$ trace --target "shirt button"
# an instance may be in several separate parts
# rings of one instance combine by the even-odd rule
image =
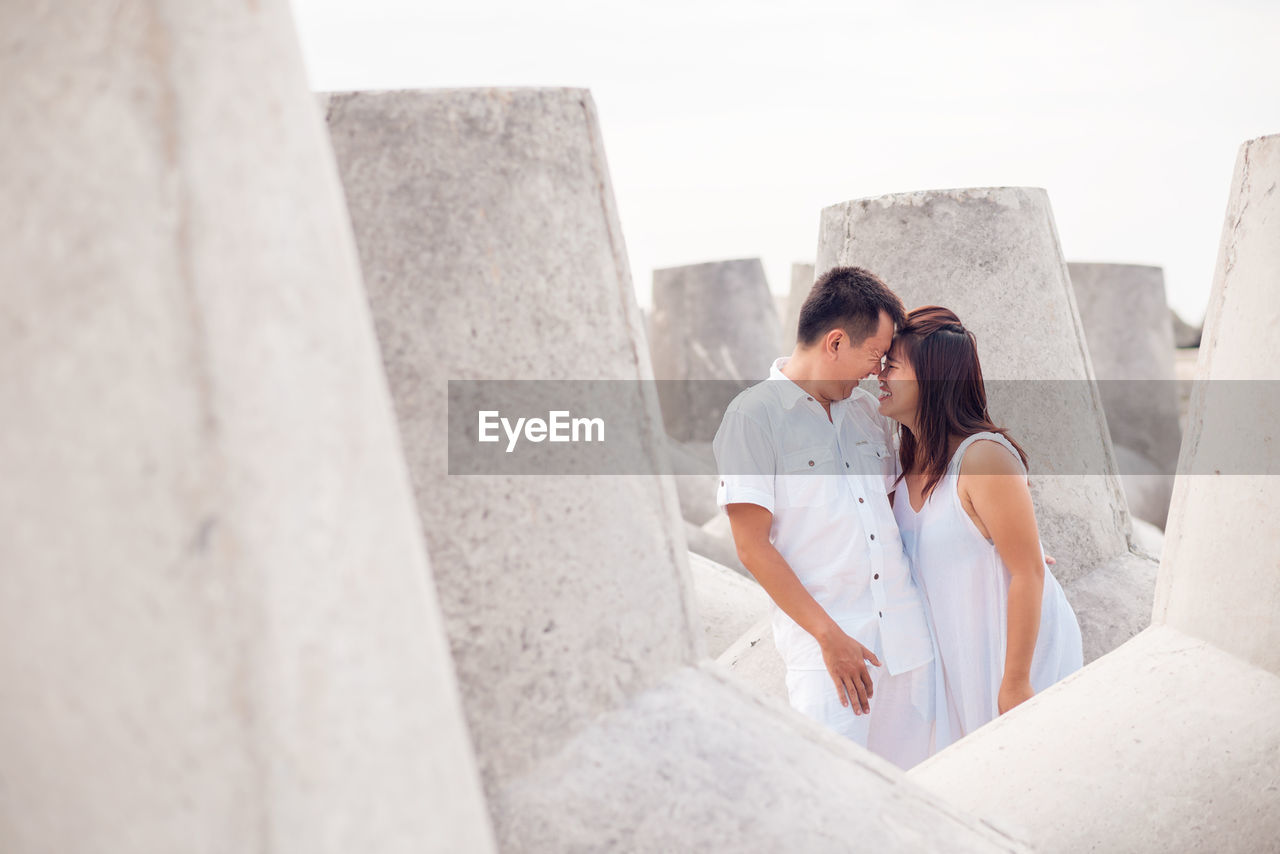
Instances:
[[[808,463],[808,464],[811,468],[815,464],[813,460],[809,460]]]
[[[807,396],[807,400],[812,401],[813,401],[813,399],[810,395],[808,398]]]
[[[720,486],[724,486],[724,481],[720,481]]]
[[[875,539],[875,535],[873,534],[871,534],[870,537],[871,540],[873,540]]]
[[[846,460],[846,468],[849,468],[850,466],[850,465]]]
[[[858,498],[859,503],[864,503],[864,499],[861,497]]]
[[[882,617],[883,617],[883,611],[879,612],[879,616]]]
[[[877,572],[876,574],[874,574],[873,578],[878,580],[880,576],[879,575]]]

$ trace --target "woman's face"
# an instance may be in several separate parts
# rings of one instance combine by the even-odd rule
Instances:
[[[899,341],[895,340],[887,355],[885,365],[879,375],[879,410],[881,414],[900,422],[914,422],[918,404],[918,387],[913,367],[903,351]]]

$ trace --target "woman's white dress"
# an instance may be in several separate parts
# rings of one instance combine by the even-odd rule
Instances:
[[[1007,605],[1010,573],[991,541],[983,537],[962,506],[956,486],[964,453],[977,440],[995,441],[1017,457],[1014,447],[999,433],[979,433],[965,439],[953,455],[946,473],[917,514],[912,508],[905,478],[897,484],[893,507],[914,577],[925,598],[937,644],[937,724],[935,748],[939,750],[998,716],[998,694],[1003,675],[1007,632]],[[1052,572],[1046,566],[1040,625],[1030,673],[1032,688],[1038,693],[1083,666],[1081,635],[1076,617]]]

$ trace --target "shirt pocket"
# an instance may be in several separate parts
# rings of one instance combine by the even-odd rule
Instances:
[[[859,440],[853,445],[854,455],[854,465],[858,466],[858,473],[870,475],[884,476],[893,470],[893,461],[890,457],[891,449],[883,442],[872,440]]]
[[[782,458],[782,494],[788,507],[810,507],[823,505],[832,500],[835,487],[832,466],[834,455],[828,446],[816,446],[787,453]]]

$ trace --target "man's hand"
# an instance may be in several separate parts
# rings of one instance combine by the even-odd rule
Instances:
[[[820,640],[825,664],[832,679],[842,706],[848,707],[852,702],[854,715],[871,712],[869,701],[873,692],[873,685],[867,662],[875,666],[882,666],[877,657],[866,647],[842,631],[837,629],[827,638]]]
[[[772,513],[764,507],[748,503],[731,503],[726,506],[739,558],[781,610],[819,642],[827,669],[833,680],[842,705],[848,707],[852,703],[855,714],[869,713],[872,681],[866,662],[880,667],[880,662],[871,651],[842,631],[838,625],[815,600],[769,540],[772,520]]]
[[[1002,715],[1011,709],[1031,698],[1035,693],[1029,679],[1013,679],[1005,678],[1002,682],[998,694],[998,713]]]

